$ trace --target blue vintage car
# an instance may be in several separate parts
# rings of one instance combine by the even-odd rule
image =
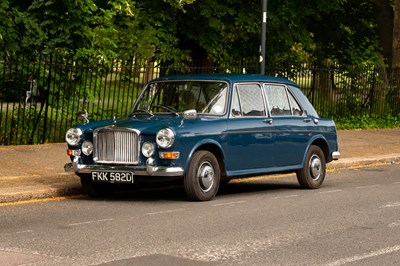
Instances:
[[[215,74],[210,75],[186,75],[162,77],[151,81],[145,86],[128,116],[124,118],[102,121],[86,122],[75,126],[67,131],[68,154],[73,162],[65,165],[65,171],[73,171],[80,177],[84,191],[92,196],[106,194],[112,183],[121,183],[130,184],[144,182],[180,180],[189,199],[199,201],[206,201],[214,198],[221,184],[233,179],[280,172],[296,172],[301,187],[314,189],[320,187],[324,180],[326,172],[326,163],[339,159],[340,155],[335,124],[331,119],[320,118],[311,104],[296,84],[285,79],[260,75],[247,75]]]

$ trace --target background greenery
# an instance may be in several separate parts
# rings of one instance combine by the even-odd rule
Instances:
[[[215,64],[230,64],[258,56],[260,43],[261,0],[143,0],[139,1],[129,0],[3,0],[0,4],[0,51],[4,51],[8,54],[21,53],[33,54],[47,51],[72,54],[78,57],[94,56],[128,58],[134,53],[136,57],[162,62],[183,63],[196,60],[209,60]],[[322,62],[332,60],[340,64],[377,64],[383,62],[381,54],[382,48],[377,28],[378,3],[394,8],[395,1],[375,0],[313,0],[309,1],[297,0],[268,0],[267,38],[267,64],[271,65],[313,61]]]
[[[261,0],[79,0],[1,0],[0,5],[0,130],[5,130],[1,137],[7,141],[16,136],[22,142],[45,142],[54,137],[63,136],[63,129],[74,122],[74,113],[78,109],[87,109],[94,119],[110,118],[114,115],[119,116],[127,112],[141,87],[148,79],[161,75],[178,73],[215,72],[258,73],[260,44],[261,15]],[[391,0],[268,0],[267,34],[265,63],[270,74],[286,77],[299,83],[322,115],[334,118],[340,128],[399,127],[400,101],[400,2]],[[46,97],[45,104],[27,108],[30,103],[23,103],[27,80],[30,75],[34,76],[36,84],[41,91],[41,97]],[[43,137],[21,130],[25,127],[34,132],[44,130]],[[48,124],[55,126],[49,131],[45,129]]]

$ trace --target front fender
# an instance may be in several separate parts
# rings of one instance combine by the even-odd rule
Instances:
[[[225,168],[224,163],[225,159],[225,154],[221,145],[219,142],[213,139],[202,139],[192,146],[192,148],[185,159],[184,166],[184,174],[185,174],[189,166],[191,159],[192,158],[194,153],[199,150],[205,150],[209,151],[215,155],[221,166],[221,170]]]

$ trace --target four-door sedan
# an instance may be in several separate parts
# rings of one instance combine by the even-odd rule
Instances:
[[[73,171],[80,177],[84,191],[91,196],[106,194],[112,183],[130,184],[144,182],[180,180],[188,197],[192,200],[205,201],[213,199],[217,193],[220,183],[236,178],[283,172],[296,172],[298,181],[301,187],[314,189],[320,187],[324,180],[326,172],[326,163],[339,159],[340,155],[335,124],[331,119],[320,118],[311,104],[295,83],[284,79],[259,75],[211,74],[213,75],[186,75],[163,77],[150,81],[144,88],[127,118],[102,121],[86,122],[75,126],[67,131],[68,154],[73,162],[65,165],[65,171]]]

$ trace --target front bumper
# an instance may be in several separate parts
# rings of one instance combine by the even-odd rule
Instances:
[[[72,163],[65,164],[64,169],[67,172],[74,172],[77,174],[89,174],[93,171],[127,171],[132,172],[136,176],[149,176],[172,177],[176,177],[183,176],[184,170],[180,167],[169,167],[155,166],[154,161],[150,157],[146,162],[146,167],[131,166],[119,165],[87,165],[79,163],[80,161],[80,157],[76,155]]]

